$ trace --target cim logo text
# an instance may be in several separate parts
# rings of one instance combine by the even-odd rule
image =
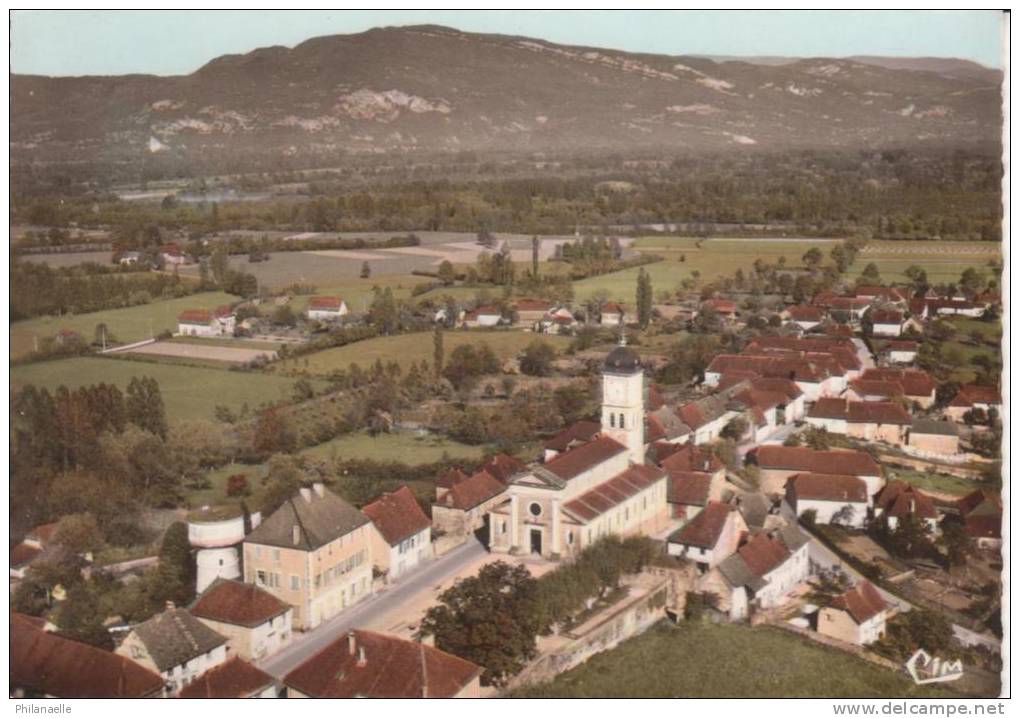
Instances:
[[[964,675],[962,660],[947,661],[932,656],[920,648],[906,663],[906,669],[917,685],[921,685],[934,683],[956,681]]]

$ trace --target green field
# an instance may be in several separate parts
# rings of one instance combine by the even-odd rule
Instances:
[[[835,649],[826,647],[778,629],[731,624],[685,624],[675,627],[663,621],[644,634],[624,642],[615,649],[594,656],[579,667],[558,676],[553,681],[514,693],[520,697],[616,698],[673,697],[696,698],[852,698],[879,697],[927,698],[952,696],[948,691],[916,686],[904,672],[894,672]]]
[[[169,420],[212,419],[216,405],[225,405],[236,411],[246,402],[252,410],[265,402],[273,402],[290,396],[295,381],[287,378],[263,373],[246,372],[109,358],[86,357],[56,360],[11,367],[11,384],[15,387],[32,384],[53,390],[61,384],[76,387],[104,382],[116,384],[124,390],[133,376],[152,376],[159,382]]]
[[[105,323],[110,334],[119,342],[128,343],[145,339],[165,331],[177,331],[177,317],[184,309],[199,308],[212,308],[236,301],[237,297],[221,292],[203,292],[185,297],[167,300],[157,300],[144,305],[62,317],[40,317],[10,324],[10,358],[15,359],[33,351],[36,339],[53,336],[61,329],[67,328],[79,332],[88,342],[93,340],[97,324]]]
[[[272,365],[273,370],[285,373],[304,373],[323,376],[356,363],[363,369],[370,368],[379,358],[384,364],[396,360],[404,369],[411,363],[425,359],[431,366],[433,354],[432,334],[427,332],[376,338],[318,352],[297,358],[280,361]],[[568,337],[538,335],[517,330],[489,331],[449,331],[444,333],[444,348],[447,357],[458,345],[467,344],[476,346],[486,342],[502,360],[512,357],[521,351],[535,339],[541,339],[561,351],[570,343]]]
[[[374,437],[364,433],[349,434],[303,450],[302,454],[323,460],[344,459],[364,459],[378,461],[396,461],[411,465],[433,463],[446,457],[480,459],[485,447],[463,444],[441,436],[431,435],[420,436],[410,432],[382,433]]]
[[[955,495],[964,495],[971,492],[980,486],[979,482],[950,475],[888,467],[888,480],[900,479],[922,490]]]
[[[349,311],[357,313],[366,311],[373,298],[373,289],[378,286],[381,290],[390,287],[397,299],[410,297],[411,290],[415,285],[431,281],[429,277],[422,277],[407,274],[403,275],[381,275],[364,279],[359,277],[339,278],[325,285],[316,285],[315,295],[297,295],[292,298],[291,305],[295,312],[303,312],[311,297],[316,295],[339,296],[347,303]]]

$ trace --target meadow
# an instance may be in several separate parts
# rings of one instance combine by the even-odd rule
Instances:
[[[61,384],[72,387],[111,382],[125,390],[132,377],[151,376],[159,382],[169,420],[212,419],[216,405],[224,405],[237,412],[245,403],[253,410],[265,402],[274,402],[291,396],[294,380],[270,374],[110,358],[82,357],[11,366],[11,384],[13,389],[30,384],[54,390]],[[313,382],[317,390],[325,383]]]
[[[363,459],[377,461],[400,461],[411,465],[433,463],[448,458],[481,459],[485,447],[468,445],[438,435],[426,434],[420,435],[405,431],[372,435],[363,432],[348,434],[318,445],[304,449],[299,453],[318,459],[330,461],[337,459]]]
[[[580,666],[556,677],[553,681],[517,691],[514,697],[569,698],[674,698],[846,698],[885,697],[918,698],[947,697],[954,695],[942,689],[915,685],[904,672],[887,670],[851,655],[769,626],[754,628],[739,624],[686,623],[676,627],[663,621],[645,633],[593,657]]]
[[[384,337],[380,337],[277,362],[272,365],[272,370],[282,373],[323,376],[340,369],[346,370],[350,365],[356,363],[363,369],[369,369],[378,359],[385,363],[395,361],[405,369],[412,363],[416,363],[424,359],[431,365],[433,356],[432,335],[429,331]],[[540,339],[560,351],[564,350],[571,341],[567,337],[539,335],[518,330],[488,331],[449,331],[444,333],[444,350],[447,358],[457,346],[487,343],[501,360],[511,358],[527,347],[533,340]]]
[[[81,334],[86,341],[93,341],[97,324],[106,323],[110,336],[123,343],[129,343],[142,340],[166,331],[177,332],[177,316],[186,309],[211,308],[237,301],[237,297],[219,291],[213,292],[203,292],[184,297],[165,300],[155,300],[147,304],[75,315],[39,317],[10,324],[10,359],[17,359],[30,353],[34,350],[37,339],[54,336],[60,329],[71,329]]]

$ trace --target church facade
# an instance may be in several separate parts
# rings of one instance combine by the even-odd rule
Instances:
[[[625,346],[618,346],[607,357],[602,372],[603,398],[600,434],[590,442],[579,445],[542,464],[536,464],[509,478],[505,501],[489,512],[489,549],[495,553],[530,554],[553,558],[573,556],[603,536],[612,535],[622,536],[656,533],[668,524],[667,473],[645,461],[644,422],[644,375],[637,354]]]

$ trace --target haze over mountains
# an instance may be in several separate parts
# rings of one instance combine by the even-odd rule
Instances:
[[[468,33],[437,26],[413,26],[310,39],[291,49],[276,46],[215,59],[191,75],[54,78],[18,75],[11,76],[11,148],[13,161],[155,161],[240,154],[284,157],[335,153],[486,150],[541,152],[661,148],[669,151],[822,147],[859,148],[897,145],[966,146],[1000,141],[1000,73],[966,61],[936,58],[789,59],[785,58],[715,61],[706,57],[654,55],[559,45],[536,39]]]

